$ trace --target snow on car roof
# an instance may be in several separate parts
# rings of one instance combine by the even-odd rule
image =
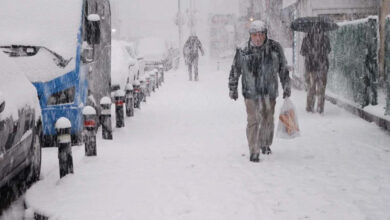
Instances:
[[[33,46],[43,46],[57,53],[67,60],[73,58],[64,69],[57,67],[52,60],[53,56],[42,49],[34,56],[15,59],[15,62],[20,62],[19,66],[23,66],[27,69],[26,73],[31,82],[43,82],[51,80],[74,69],[75,63],[75,58],[78,41],[77,37],[80,29],[82,9],[82,0],[36,0],[32,1],[18,0],[2,0],[0,10],[0,46],[18,45]]]
[[[8,59],[13,59],[14,61],[31,82],[47,82],[73,70],[75,66],[75,59],[74,56],[69,63],[65,68],[61,68],[57,66],[53,60],[53,55],[46,51],[41,49],[35,56],[21,57],[11,57]],[[69,57],[65,59],[70,59]],[[1,49],[0,52],[1,54]]]
[[[114,40],[112,40],[111,49],[112,49],[111,54],[112,61],[111,68],[111,81],[112,85],[119,85],[123,84],[123,87],[126,80],[126,79],[129,75],[129,66],[130,56],[126,50],[122,41]]]
[[[2,53],[0,53],[0,67],[1,65],[0,74],[1,79],[0,82],[0,102],[5,101],[6,105],[4,111],[0,115],[0,121],[11,116],[12,116],[14,120],[18,119],[18,110],[26,106],[29,106],[35,109],[35,112],[37,117],[41,114],[39,104],[38,96],[35,87],[31,84],[23,73],[21,69],[15,63],[13,59],[9,57]]]
[[[0,45],[6,45],[15,44],[22,45],[45,46],[63,56],[68,57],[74,56],[77,43],[77,36],[81,22],[82,6],[82,0],[36,0],[32,1],[20,0],[2,0],[0,10],[0,30],[2,30],[0,36]]]

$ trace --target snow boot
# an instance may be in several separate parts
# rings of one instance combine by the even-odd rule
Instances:
[[[267,147],[261,147],[262,154],[268,155],[273,153],[272,152],[269,146],[265,146]]]
[[[250,157],[250,161],[253,162],[260,162],[259,156],[258,152],[257,154],[251,154]]]

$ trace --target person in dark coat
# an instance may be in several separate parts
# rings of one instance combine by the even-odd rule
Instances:
[[[327,74],[329,67],[328,55],[331,50],[329,38],[325,34],[320,28],[313,27],[307,34],[303,40],[300,53],[305,57],[305,79],[307,91],[307,99],[306,112],[314,112],[315,97],[317,93],[318,98],[317,103],[317,107],[316,111],[321,114],[322,114],[324,110],[325,96],[325,92],[327,81]]]
[[[203,57],[204,51],[201,43],[198,37],[194,34],[190,36],[189,37],[185,43],[183,49],[183,54],[185,61],[185,63],[188,67],[189,76],[189,80],[192,81],[192,66],[194,69],[194,75],[195,81],[199,81],[198,72],[198,61],[199,57],[198,50],[200,50]]]
[[[246,131],[250,153],[250,162],[259,162],[259,157],[260,151],[264,154],[271,154],[270,147],[273,141],[274,127],[274,116],[276,100],[278,96],[278,74],[283,88],[283,98],[291,96],[291,90],[289,73],[283,49],[279,43],[267,37],[267,29],[264,22],[258,20],[252,22],[249,29],[250,38],[246,45],[242,48],[238,48],[235,55],[229,77],[229,97],[235,100],[238,98],[238,82],[241,75],[242,77],[242,93],[245,99],[247,115],[247,126]]]

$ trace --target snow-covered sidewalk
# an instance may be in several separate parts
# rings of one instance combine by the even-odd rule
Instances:
[[[142,109],[135,112],[135,117],[126,119],[126,128],[114,129],[114,141],[101,140],[101,130],[98,134],[97,157],[90,158],[84,157],[84,147],[73,147],[74,173],[60,180],[56,148],[44,149],[42,179],[27,192],[25,197],[29,210],[60,220],[94,220],[103,219],[120,220],[191,219],[195,220],[240,219],[250,220],[273,219],[389,219],[390,189],[390,136],[375,125],[366,122],[327,102],[325,108],[325,115],[309,114],[304,111],[305,93],[293,90],[292,99],[297,108],[302,136],[292,140],[274,139],[273,155],[261,157],[261,163],[249,163],[245,132],[246,116],[242,95],[236,103],[229,99],[227,85],[228,65],[221,71],[215,71],[215,67],[204,65],[200,67],[200,82],[189,82],[185,70],[166,73],[166,83],[142,105]],[[276,117],[282,103],[282,99],[278,98]]]

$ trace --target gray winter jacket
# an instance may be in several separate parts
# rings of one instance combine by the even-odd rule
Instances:
[[[198,50],[200,50],[203,56],[204,52],[201,42],[197,36],[190,36],[185,43],[183,49],[183,55],[186,61],[186,63],[189,62],[191,63],[192,62],[199,56],[198,54]]]
[[[229,89],[232,91],[237,91],[237,89],[239,78],[242,74],[242,92],[245,99],[254,99],[260,97],[268,96],[275,99],[278,95],[278,82],[277,75],[279,75],[280,81],[284,90],[290,89],[290,79],[286,61],[284,54],[283,49],[279,43],[271,39],[267,39],[261,47],[255,47],[251,45],[250,40],[244,48],[237,48],[229,78]]]

